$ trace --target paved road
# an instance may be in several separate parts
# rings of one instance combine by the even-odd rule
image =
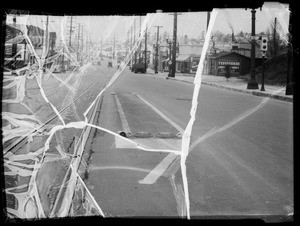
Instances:
[[[191,148],[187,161],[187,175],[189,191],[191,217],[226,215],[232,216],[267,215],[286,216],[293,212],[293,144],[292,103],[258,97],[212,87],[201,86],[198,101],[198,107],[191,138]],[[107,216],[183,216],[185,211],[182,178],[178,156],[173,153],[169,154],[163,151],[149,152],[139,150],[131,143],[99,130],[90,140],[92,153],[87,184],[99,205]],[[115,132],[130,130],[132,135],[129,139],[151,149],[170,149],[180,151],[180,140],[175,135],[185,128],[190,118],[190,111],[194,85],[186,83],[157,78],[143,74],[133,74],[127,67],[116,82],[106,91],[102,101],[98,125]]]

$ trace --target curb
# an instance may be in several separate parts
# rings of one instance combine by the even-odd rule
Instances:
[[[202,81],[201,84],[214,87],[230,90],[239,92],[253,95],[263,97],[267,97],[279,100],[288,102],[292,102],[293,104],[293,97],[277,95],[275,94],[263,93],[256,91],[252,91],[235,88],[224,86],[216,84],[205,82]],[[192,84],[194,82],[179,79],[173,78],[166,78],[168,79],[180,81]]]

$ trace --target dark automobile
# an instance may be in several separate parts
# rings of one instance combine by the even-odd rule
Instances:
[[[146,66],[145,63],[135,63],[137,64],[133,64],[131,68],[131,72],[132,71],[135,73],[139,72],[144,73],[146,73],[147,64]]]

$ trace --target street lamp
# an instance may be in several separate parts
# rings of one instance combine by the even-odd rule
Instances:
[[[251,69],[250,80],[248,82],[247,89],[258,89],[258,84],[255,78],[255,45],[256,41],[255,34],[255,15],[256,11],[254,8],[251,10],[252,16],[252,25],[251,42]]]

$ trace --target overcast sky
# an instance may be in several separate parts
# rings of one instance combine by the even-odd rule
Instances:
[[[137,37],[140,24],[145,26],[144,21],[149,25],[149,31],[152,35],[158,30],[153,26],[163,26],[160,30],[160,35],[165,31],[172,35],[173,31],[173,16],[168,13],[153,13],[146,16],[73,16],[73,25],[75,29],[75,34],[77,34],[78,24],[84,25],[84,34],[89,34],[92,40],[92,41],[107,40],[112,40],[114,36],[118,39],[126,40],[127,32],[134,23],[135,19],[136,29],[136,37]],[[231,33],[232,28],[236,34],[241,31],[246,32],[251,32],[251,9],[246,10],[241,8],[242,9],[220,9],[214,27],[214,31],[218,30],[226,34]],[[256,14],[256,33],[266,31],[274,21],[275,16],[277,19],[278,23],[282,28],[281,32],[285,35],[288,31],[289,15],[288,5],[284,4],[267,2],[263,5],[262,10],[257,9]],[[201,36],[201,32],[206,30],[207,20],[207,12],[181,12],[181,15],[178,15],[177,34],[180,35],[187,35],[195,38]],[[59,37],[63,32],[67,37],[70,24],[70,17],[49,16],[49,31],[56,31]],[[27,21],[27,24],[35,25],[45,29],[46,16],[38,16],[30,15]],[[22,20],[21,18],[17,20]]]

